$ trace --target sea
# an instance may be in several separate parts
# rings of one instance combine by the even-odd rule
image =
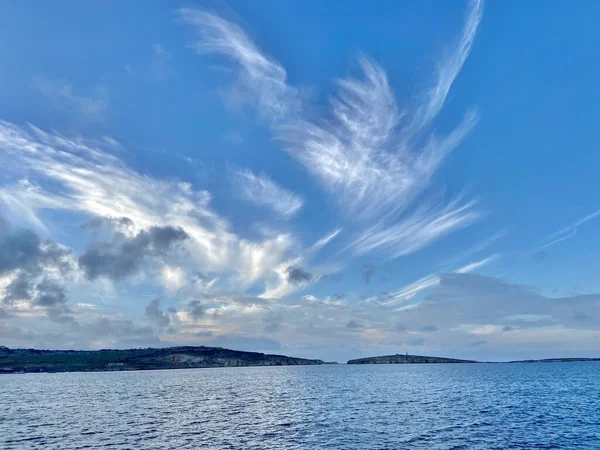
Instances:
[[[596,362],[558,363],[389,365],[339,365],[229,368],[119,372],[35,374],[0,375],[0,449],[358,449],[600,449],[600,363]]]

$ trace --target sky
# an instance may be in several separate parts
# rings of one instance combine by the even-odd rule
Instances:
[[[208,345],[344,362],[350,358],[401,353],[493,360],[600,355],[600,200],[598,196],[600,93],[598,3],[590,2],[517,1],[413,2],[226,2],[125,2],[67,1],[41,4],[27,0],[18,2],[0,1],[0,226],[0,344],[10,347],[88,349],[186,345]]]

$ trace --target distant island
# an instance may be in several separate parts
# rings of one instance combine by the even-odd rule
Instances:
[[[600,362],[600,358],[548,358],[546,359],[534,359],[524,360],[510,361],[510,363],[544,363],[565,362],[586,362],[593,361]]]
[[[452,358],[425,356],[402,354],[370,357],[350,360],[346,364],[427,364],[450,363],[481,363],[481,361],[457,359]],[[600,358],[550,358],[546,359],[534,359],[509,361],[506,363],[544,363],[567,362],[584,362],[595,361],[600,362]],[[497,364],[499,362],[489,362]]]
[[[0,373],[64,372],[83,371],[114,371],[201,368],[258,366],[311,365],[325,364],[324,361],[253,352],[239,351],[216,347],[190,346],[120,350],[100,350],[94,351],[60,350],[12,349],[0,345]]]
[[[395,354],[397,355],[379,356],[356,359],[348,361],[347,364],[424,364],[447,363],[475,363],[478,361],[455,359],[451,358],[435,357],[403,354]]]

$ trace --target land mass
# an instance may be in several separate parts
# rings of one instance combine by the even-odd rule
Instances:
[[[510,361],[510,363],[544,363],[565,362],[580,362],[593,361],[600,362],[600,358],[548,358],[546,359],[532,359],[526,360]]]
[[[190,346],[120,350],[102,350],[94,351],[60,350],[12,349],[0,345],[0,373],[59,372],[86,371],[119,371],[194,368],[260,366],[313,365],[325,364],[324,361],[253,352],[239,351],[216,347]]]
[[[435,357],[403,354],[395,354],[397,355],[379,356],[356,359],[348,361],[347,364],[422,364],[445,363],[475,363],[478,361],[455,359],[451,358]]]
[[[480,363],[480,361],[449,358],[401,354],[394,355],[369,357],[351,360],[346,364],[425,364],[448,363]],[[582,362],[595,361],[600,362],[600,358],[572,358],[558,358],[538,359],[520,360],[510,361],[507,363],[544,363],[567,362]]]

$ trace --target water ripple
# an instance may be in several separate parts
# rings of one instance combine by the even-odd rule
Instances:
[[[563,363],[557,364],[525,364],[346,366],[305,366],[130,372],[3,375],[0,380],[0,449],[36,449],[137,448],[160,449],[317,449],[322,448],[367,450],[382,449],[571,449],[600,449],[600,363]]]

